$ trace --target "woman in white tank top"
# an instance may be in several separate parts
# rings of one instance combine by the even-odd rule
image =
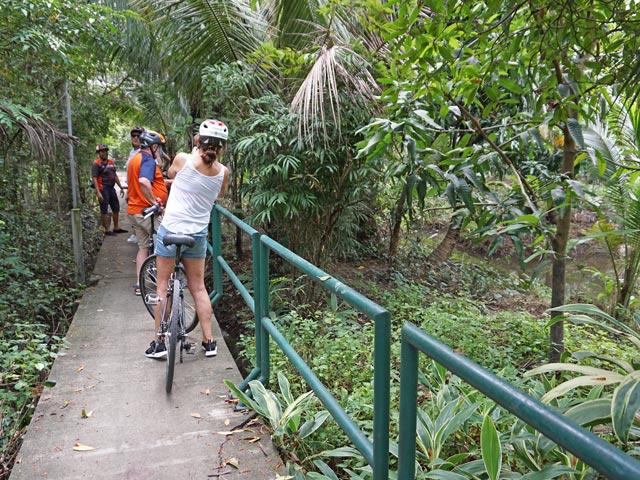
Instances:
[[[162,299],[166,292],[175,257],[175,246],[165,247],[162,240],[167,233],[182,233],[192,235],[196,240],[195,245],[185,250],[182,256],[182,262],[186,272],[188,287],[193,297],[202,332],[202,347],[207,357],[215,356],[217,352],[217,345],[211,334],[212,309],[208,293],[204,284],[204,274],[207,232],[211,211],[216,200],[226,194],[229,178],[229,170],[217,160],[226,152],[228,133],[226,125],[218,120],[207,120],[200,125],[199,134],[199,149],[190,153],[178,153],[167,173],[168,177],[174,179],[162,222],[159,228],[156,242],[157,294]],[[160,324],[160,307],[156,305],[155,328],[156,336],[145,353],[148,358],[166,358],[166,349],[163,339],[156,337]]]

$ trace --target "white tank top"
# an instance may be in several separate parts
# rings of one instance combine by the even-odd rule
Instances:
[[[193,165],[190,155],[186,161],[184,166],[176,175],[170,189],[170,193],[163,219],[162,224],[169,232],[191,234],[202,232],[208,226],[213,205],[219,194],[223,183],[225,167],[221,168],[219,173],[214,176],[207,176],[197,171]]]

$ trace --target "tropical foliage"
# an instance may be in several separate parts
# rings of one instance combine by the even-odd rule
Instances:
[[[45,377],[70,312],[77,285],[65,272],[71,271],[66,227],[54,241],[62,262],[43,261],[44,271],[36,271],[28,260],[46,249],[34,240],[33,221],[57,233],[76,199],[86,212],[93,208],[86,186],[95,143],[107,143],[117,163],[122,164],[129,149],[127,131],[135,123],[167,133],[170,153],[187,148],[199,119],[216,116],[231,125],[231,146],[227,159],[232,171],[233,211],[318,266],[354,258],[366,265],[368,253],[390,262],[365,280],[397,281],[395,288],[366,286],[402,321],[411,320],[475,358],[498,370],[510,359],[506,374],[516,381],[518,369],[543,363],[546,352],[554,362],[531,375],[554,371],[596,372],[613,380],[607,389],[543,380],[533,386],[577,415],[585,398],[601,411],[600,425],[612,425],[616,441],[625,446],[637,433],[634,417],[637,367],[620,346],[607,361],[602,356],[621,332],[635,333],[636,283],[640,271],[638,153],[639,11],[635,2],[485,0],[481,1],[329,0],[251,1],[201,0],[109,0],[92,2],[11,0],[0,3],[4,27],[0,32],[0,232],[3,271],[10,285],[28,285],[17,298],[0,298],[0,341],[6,348],[2,393],[4,448],[20,435],[38,391],[30,389]],[[512,425],[502,412],[493,412],[472,392],[461,387],[420,415],[422,461],[443,471],[442,478],[498,477],[524,465],[548,475],[581,475],[587,468],[541,441],[521,425],[512,426],[515,452],[509,449],[504,434]],[[536,274],[551,266],[552,290],[543,292],[555,320],[508,314],[488,316],[497,299],[517,297],[520,288],[537,284],[509,275],[507,285],[490,282],[496,274],[472,267],[426,269],[422,230],[435,211],[444,212],[445,241],[487,241],[489,254],[513,250],[522,268],[537,262]],[[279,306],[281,327],[309,338],[300,350],[347,402],[354,386],[364,384],[353,407],[357,420],[367,425],[367,406],[371,404],[370,371],[361,368],[340,379],[328,378],[328,362],[361,365],[370,353],[352,345],[352,327],[367,336],[370,327],[336,310],[316,310],[317,291],[297,285],[295,298],[310,310],[296,313],[287,304]],[[586,241],[602,241],[611,257],[613,273],[596,272],[603,286],[596,301],[609,313],[588,310],[615,328],[599,332],[590,355],[575,353],[585,327],[564,329],[564,322],[587,322],[585,317],[565,316],[567,261]],[[312,406],[310,397],[295,398],[288,390],[303,389],[284,361],[275,359],[290,380],[279,379],[280,398],[253,384],[257,410],[284,401],[274,431],[294,439],[300,426],[314,425],[305,440],[341,438],[321,416],[303,420],[286,406]],[[355,478],[368,475],[361,457],[335,443],[322,460],[305,451],[305,466],[332,478],[334,468]],[[599,219],[579,239],[571,224],[575,207],[594,211]],[[452,456],[452,443],[463,438],[479,461],[463,467],[468,457]],[[90,215],[84,214],[88,251],[95,245]],[[594,364],[565,366],[567,355]],[[433,390],[447,391],[446,382],[432,382]],[[289,272],[274,272],[287,286]],[[487,328],[497,341],[486,344]],[[326,341],[341,348],[327,350]],[[461,324],[469,328],[461,339]]]

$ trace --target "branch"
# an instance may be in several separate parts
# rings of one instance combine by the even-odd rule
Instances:
[[[535,204],[536,200],[535,191],[527,181],[521,174],[507,155],[499,146],[492,141],[476,117],[471,114],[463,105],[451,97],[449,93],[445,92],[445,96],[458,107],[463,114],[469,119],[475,131],[484,138],[487,142],[499,155],[502,159],[510,168],[516,177],[522,194],[532,211],[537,213],[538,210]]]

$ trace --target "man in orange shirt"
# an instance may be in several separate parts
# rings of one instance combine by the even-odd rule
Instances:
[[[104,236],[113,236],[119,233],[126,233],[127,231],[119,227],[119,219],[120,203],[115,190],[115,184],[119,186],[121,196],[123,196],[124,192],[116,171],[116,167],[114,163],[108,156],[109,149],[107,145],[100,144],[95,147],[99,157],[95,160],[92,166],[92,175],[93,183],[99,203],[100,209],[101,219],[104,229]],[[113,232],[110,227],[110,220],[108,214],[108,207],[111,207],[114,225]]]
[[[163,176],[154,158],[162,142],[161,137],[154,131],[143,131],[140,136],[140,151],[130,159],[127,170],[128,196],[128,204],[127,213],[138,241],[138,252],[136,258],[136,281],[134,293],[140,295],[138,280],[142,263],[148,257],[151,240],[151,218],[144,220],[142,210],[157,203],[158,198],[163,205],[167,203],[168,195]]]

